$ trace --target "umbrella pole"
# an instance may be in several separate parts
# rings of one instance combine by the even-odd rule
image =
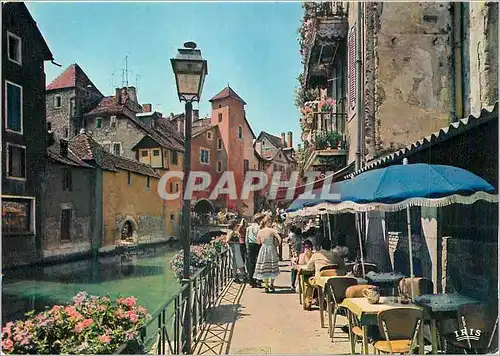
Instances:
[[[361,258],[360,256],[361,261],[363,277],[363,278],[367,277],[365,275],[365,270],[363,254],[363,244],[362,237],[360,220],[359,213],[355,213],[357,227],[358,233],[359,242],[360,246],[360,252]]]
[[[412,300],[413,302],[415,296],[414,293],[414,275],[413,256],[412,239],[411,224],[411,220],[410,207],[406,207],[407,213],[407,222],[408,236],[409,252],[410,272],[411,294]]]
[[[332,241],[331,226],[330,224],[329,213],[327,213],[327,221],[328,225],[329,237],[331,243]]]

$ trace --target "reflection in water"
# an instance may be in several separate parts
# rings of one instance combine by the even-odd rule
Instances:
[[[2,296],[2,325],[9,321],[23,318],[25,313],[33,309],[40,311],[55,304],[66,303],[70,302],[72,297],[80,291],[86,291],[92,295],[109,296],[113,298],[120,296],[134,296],[138,298],[138,302],[143,305],[152,313],[179,289],[179,285],[172,272],[169,265],[170,258],[179,250],[178,246],[173,247],[163,245],[132,252],[128,252],[118,255],[101,257],[98,261],[86,260],[43,267],[29,267],[8,271],[3,275]]]

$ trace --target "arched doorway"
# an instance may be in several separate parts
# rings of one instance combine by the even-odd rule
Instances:
[[[194,210],[196,214],[202,216],[210,214],[214,212],[215,210],[212,203],[208,200],[206,199],[202,199],[195,203]]]
[[[126,221],[123,225],[121,232],[121,239],[124,240],[131,239],[133,236],[133,229],[132,225],[130,221]]]
[[[132,216],[126,216],[124,220],[118,225],[115,234],[115,243],[119,243],[118,244],[126,242],[128,243],[132,242],[136,243],[138,238],[137,234],[139,226],[135,220]]]

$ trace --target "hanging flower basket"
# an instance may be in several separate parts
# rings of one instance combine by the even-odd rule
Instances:
[[[320,101],[318,105],[318,108],[320,112],[330,112],[334,110],[336,103],[336,101],[332,98],[327,98],[327,99]]]

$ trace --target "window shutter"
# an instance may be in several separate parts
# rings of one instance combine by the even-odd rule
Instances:
[[[351,31],[349,35],[348,42],[348,82],[349,104],[349,108],[353,108],[356,103],[356,42],[355,31]]]

